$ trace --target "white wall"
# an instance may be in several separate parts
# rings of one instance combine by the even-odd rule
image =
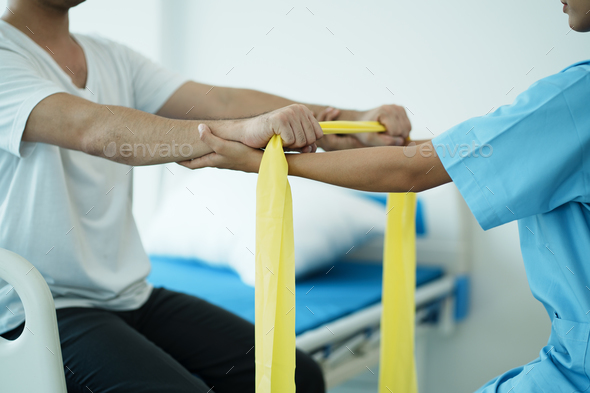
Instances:
[[[111,0],[87,0],[86,2],[70,10],[70,30],[76,32],[100,35],[125,44],[131,47],[146,56],[156,61],[161,61],[161,35],[160,0],[127,0],[123,1]]]

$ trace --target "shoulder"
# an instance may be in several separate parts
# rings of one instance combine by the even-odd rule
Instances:
[[[144,59],[144,57],[134,50],[124,44],[108,38],[99,35],[73,34],[74,38],[87,50],[96,55],[93,60],[101,62],[107,62],[118,65],[116,66],[127,68],[134,67]]]
[[[590,100],[590,61],[585,61],[574,64],[555,74],[550,75],[535,82],[526,90],[517,96],[514,102],[510,107],[520,107],[524,106],[529,107],[533,110],[537,110],[541,107],[552,108],[556,108],[565,104],[570,108],[583,105]]]
[[[18,60],[25,60],[31,57],[29,51],[24,47],[15,42],[14,37],[10,34],[10,31],[5,30],[4,26],[0,24],[0,56],[4,62],[10,59]]]
[[[560,72],[562,73],[571,71],[574,72],[586,72],[586,73],[590,72],[590,60],[584,60],[575,63],[567,67]]]
[[[578,62],[567,67],[561,71],[540,80],[531,86],[532,88],[538,85],[550,87],[553,87],[561,91],[566,91],[573,88],[587,88],[587,93],[590,94],[590,60],[586,60],[584,61]]]
[[[132,50],[125,45],[118,42],[102,36],[94,34],[90,35],[76,33],[71,35],[82,45],[86,48],[90,49],[101,54],[116,55],[122,55]]]
[[[0,29],[0,80],[11,80],[16,75],[32,72],[36,74],[40,73],[42,68],[41,60],[34,54],[11,40],[3,36]]]

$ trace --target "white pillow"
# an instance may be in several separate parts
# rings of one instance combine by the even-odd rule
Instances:
[[[150,255],[173,256],[201,260],[213,265],[228,267],[235,270],[246,284],[254,285],[255,277],[254,271],[256,190],[257,175],[211,168],[192,171],[173,165],[174,176],[166,170],[163,175],[167,177],[155,214],[146,228],[140,228],[147,251]],[[300,277],[322,270],[327,270],[354,246],[358,246],[375,236],[383,236],[385,224],[385,206],[346,189],[297,177],[290,177],[293,202],[296,277]]]

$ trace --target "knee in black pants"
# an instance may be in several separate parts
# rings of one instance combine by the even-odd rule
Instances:
[[[325,393],[325,384],[322,371],[319,365],[308,355],[298,350],[296,357],[296,371],[295,375],[296,389],[297,393]]]

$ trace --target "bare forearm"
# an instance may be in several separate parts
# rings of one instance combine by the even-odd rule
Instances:
[[[425,190],[451,181],[442,164],[434,152],[429,155],[417,154],[411,157],[406,156],[402,147],[376,147],[342,151],[312,154],[298,154],[288,155],[289,174],[320,181],[344,187],[367,191],[384,192],[416,192]]]
[[[316,116],[328,107],[324,105],[321,105],[297,102],[286,98],[254,90],[226,88],[229,105],[227,109],[237,117],[241,117],[240,113],[248,115],[263,113],[296,103],[302,104],[308,107]],[[342,120],[353,120],[357,118],[359,112],[354,110],[340,110],[340,114],[338,118]]]
[[[165,105],[159,110],[158,115],[170,118],[183,119],[227,119],[249,117],[268,112],[296,103],[295,101],[271,94],[249,89],[243,89],[224,87],[216,87],[195,82],[188,82],[177,90]],[[327,107],[326,106],[311,104],[305,104],[316,116]],[[341,119],[353,119],[354,111],[342,111]]]
[[[228,104],[227,111],[234,117],[238,117],[258,114],[268,112],[283,107],[297,103],[292,100],[271,94],[249,89],[239,89],[227,88]],[[324,106],[309,104],[305,104],[315,115],[326,107]]]
[[[165,118],[125,107],[100,105],[66,94],[57,94],[47,98],[38,104],[30,115],[22,140],[52,144],[69,149],[78,150],[114,161],[131,165],[147,165],[179,161],[199,157],[211,152],[210,148],[201,142],[197,130],[198,122]],[[239,140],[241,121],[236,121],[203,121],[225,138],[231,140]]]

